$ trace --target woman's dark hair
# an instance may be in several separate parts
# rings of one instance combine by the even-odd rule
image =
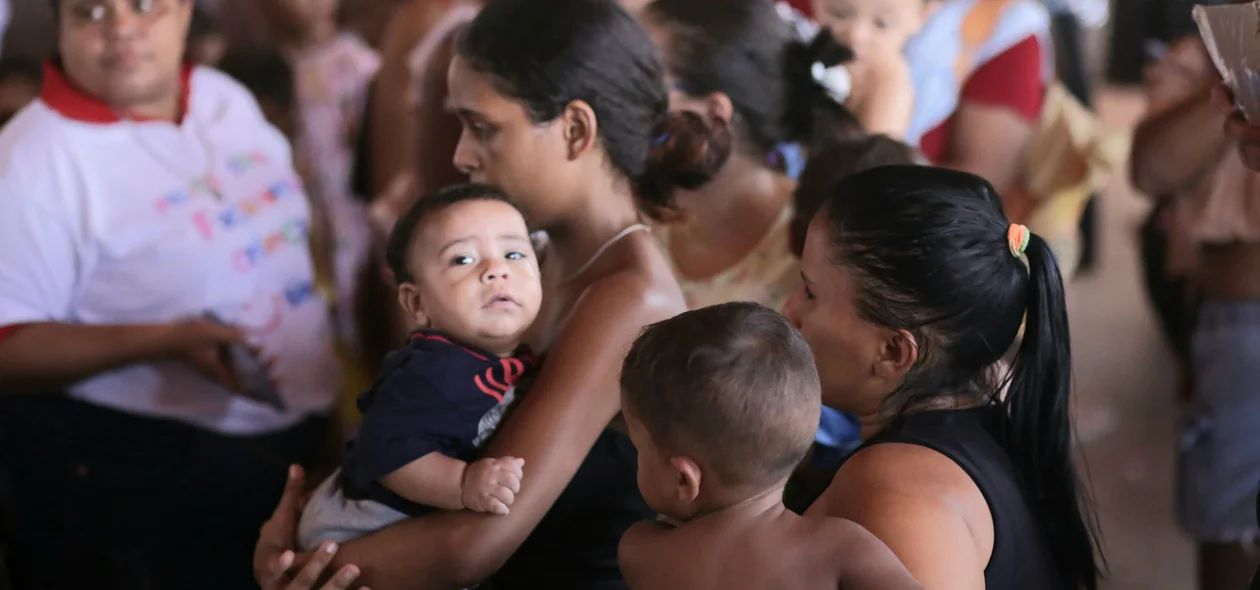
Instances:
[[[916,150],[905,143],[885,135],[868,135],[834,142],[813,151],[810,155],[793,194],[794,214],[789,233],[793,251],[799,258],[802,251],[807,228],[818,210],[832,193],[832,188],[847,176],[880,166],[917,164]]]
[[[813,79],[812,68],[816,62],[828,67],[852,60],[852,50],[837,43],[825,28],[810,42],[801,42],[795,27],[780,16],[771,0],[655,0],[645,10],[646,18],[666,32],[664,46],[666,61],[680,91],[699,97],[718,92],[730,97],[736,122],[748,144],[748,152],[770,154],[779,143],[790,142],[812,146],[828,140],[851,136],[862,130],[854,114],[831,98],[825,89]]]
[[[911,333],[918,346],[919,358],[884,407],[892,418],[930,406],[937,397],[958,396],[999,406],[1004,412],[1002,443],[1009,454],[1031,508],[1045,532],[1047,542],[1068,587],[1095,590],[1103,561],[1097,549],[1096,524],[1073,465],[1069,407],[1071,383],[1071,351],[1063,281],[1048,243],[1031,234],[1025,253],[1027,265],[1013,254],[1006,239],[1010,225],[992,185],[975,175],[927,166],[887,166],[852,175],[835,185],[821,213],[826,216],[832,259],[855,276],[857,310],[868,322]],[[992,368],[1016,341],[1022,321],[1026,328],[1012,365],[1005,396]]]
[[[425,220],[434,214],[460,203],[476,201],[495,201],[508,204],[520,213],[519,208],[496,187],[484,184],[466,183],[444,187],[430,194],[415,200],[401,215],[393,227],[387,242],[385,256],[388,267],[399,285],[416,280],[409,271],[409,256],[412,245],[423,230]]]
[[[571,102],[581,100],[589,104],[598,119],[600,140],[612,166],[631,181],[646,213],[659,217],[673,208],[672,192],[675,187],[694,189],[707,182],[729,156],[731,141],[725,127],[712,125],[693,113],[668,113],[669,100],[658,50],[645,30],[614,0],[549,0],[544,6],[533,0],[496,0],[487,4],[464,32],[458,44],[457,52],[475,70],[493,76],[501,93],[521,103],[532,121],[539,123],[555,120]]]

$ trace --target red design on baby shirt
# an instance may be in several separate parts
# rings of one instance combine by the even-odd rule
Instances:
[[[474,382],[481,391],[493,397],[502,404],[505,394],[511,389],[525,372],[525,363],[519,358],[502,358],[498,364],[487,368],[483,374],[474,377]],[[528,355],[523,356],[532,362],[532,357]]]
[[[478,360],[490,364],[483,371],[473,376],[474,385],[483,393],[494,398],[498,403],[503,403],[505,396],[526,372],[527,368],[537,361],[525,346],[516,356],[494,359],[499,362],[493,362],[490,355],[480,352],[454,342],[440,334],[417,331],[412,336],[412,340],[427,340],[439,342],[459,348]]]

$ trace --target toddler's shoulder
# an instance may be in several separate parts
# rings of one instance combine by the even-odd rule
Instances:
[[[801,554],[811,561],[827,562],[835,559],[836,555],[842,555],[849,559],[862,559],[872,551],[886,550],[885,544],[861,525],[851,520],[837,517],[810,516],[800,518],[797,524],[796,533],[790,541]]]
[[[681,546],[674,541],[678,536],[674,527],[658,520],[639,522],[627,529],[619,544],[618,553],[618,561],[620,569],[631,587],[660,587],[659,580],[668,576],[670,566],[676,562],[689,546]]]

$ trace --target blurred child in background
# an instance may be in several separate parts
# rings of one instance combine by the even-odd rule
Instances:
[[[852,49],[856,57],[845,65],[851,76],[851,92],[845,101],[869,133],[885,134],[900,139],[905,137],[910,126],[915,97],[910,67],[902,51],[910,39],[922,26],[934,1],[930,0],[813,0],[812,14],[819,24],[829,29],[840,43]]]
[[[342,29],[337,18],[340,2],[336,0],[263,0],[260,6],[273,36],[293,71],[296,114],[301,123],[294,145],[309,157],[314,173],[313,184],[308,191],[327,215],[333,292],[334,325],[343,346],[352,351],[358,348],[357,328],[354,321],[354,306],[360,273],[368,257],[371,235],[363,201],[354,197],[350,186],[353,161],[353,151],[365,107],[367,90],[380,65],[378,54],[358,37]]]

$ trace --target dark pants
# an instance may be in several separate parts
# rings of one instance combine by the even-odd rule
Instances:
[[[261,524],[269,517],[282,492],[288,464],[313,462],[328,431],[326,418],[311,418],[285,431],[260,437],[228,437],[172,421],[144,418],[55,395],[5,400],[0,409],[0,464],[7,506],[3,513],[14,590],[77,589],[161,590],[258,588],[252,577],[252,554]]]

